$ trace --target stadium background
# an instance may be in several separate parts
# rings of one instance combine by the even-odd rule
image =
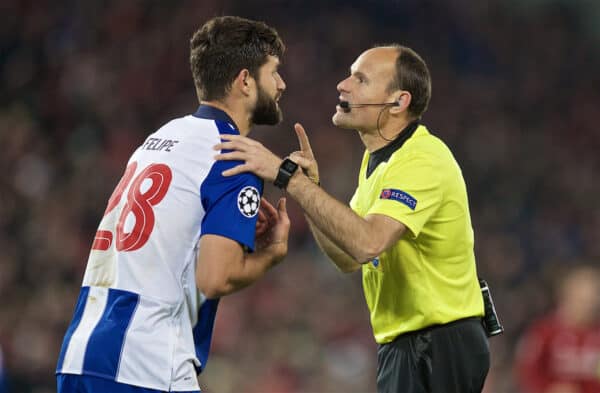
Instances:
[[[232,14],[264,20],[278,29],[288,47],[282,70],[288,88],[281,101],[286,121],[274,129],[260,128],[251,134],[283,156],[297,147],[292,124],[300,120],[308,131],[321,168],[323,187],[347,202],[355,186],[363,147],[354,132],[334,129],[329,121],[337,99],[336,85],[358,54],[375,43],[399,42],[415,48],[428,61],[433,79],[433,99],[423,121],[450,145],[462,167],[469,188],[479,273],[491,283],[507,334],[492,340],[493,364],[485,392],[517,393],[512,367],[516,344],[524,327],[550,307],[552,282],[581,260],[597,264],[600,254],[599,161],[600,135],[596,113],[600,102],[600,32],[593,27],[600,15],[600,3],[589,1],[427,1],[415,0],[251,1],[217,0],[187,1],[41,1],[4,0],[0,6],[0,213],[0,343],[12,392],[54,392],[54,367],[62,337],[72,313],[91,241],[107,200],[132,150],[150,133],[170,118],[193,112],[197,104],[188,64],[188,41],[193,31],[212,15]],[[260,283],[221,301],[211,357],[202,382],[207,392],[373,392],[376,352],[360,287],[360,274],[345,276],[338,273],[317,251],[297,204],[290,203],[293,224],[289,257]],[[272,200],[279,193],[267,187]]]

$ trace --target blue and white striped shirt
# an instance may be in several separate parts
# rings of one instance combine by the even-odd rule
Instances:
[[[200,236],[206,234],[217,234],[234,240],[253,251],[256,220],[263,186],[261,180],[250,173],[224,178],[220,172],[240,162],[215,161],[213,146],[220,142],[220,133],[239,134],[234,123],[224,112],[209,106],[201,105],[195,114],[173,120],[148,137],[131,157],[124,175],[110,199],[92,247],[73,319],[66,333],[57,365],[56,373],[92,375],[132,385],[166,391],[199,390],[196,374],[206,365],[218,299],[206,299],[195,285],[195,266]]]

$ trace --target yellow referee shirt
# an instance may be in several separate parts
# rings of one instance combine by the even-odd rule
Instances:
[[[466,188],[461,171],[449,148],[439,139],[429,133],[426,127],[415,122],[408,126],[397,140],[372,154],[365,152],[360,171],[358,187],[350,203],[351,208],[362,217],[372,214],[386,215],[404,224],[408,229],[400,241],[369,263],[362,265],[363,286],[376,342],[381,344],[393,341],[398,335],[433,325],[484,314],[483,302],[477,278],[473,247],[474,237],[470,218]]]

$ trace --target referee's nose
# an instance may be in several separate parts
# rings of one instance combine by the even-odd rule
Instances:
[[[348,77],[339,82],[336,87],[338,92],[343,93],[347,93],[349,92],[348,87],[348,79],[351,77]]]

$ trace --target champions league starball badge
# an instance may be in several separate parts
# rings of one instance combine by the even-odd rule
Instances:
[[[254,217],[258,212],[260,204],[260,195],[257,189],[251,186],[247,186],[242,189],[238,195],[237,204],[238,202],[238,208],[242,215],[248,218]]]

